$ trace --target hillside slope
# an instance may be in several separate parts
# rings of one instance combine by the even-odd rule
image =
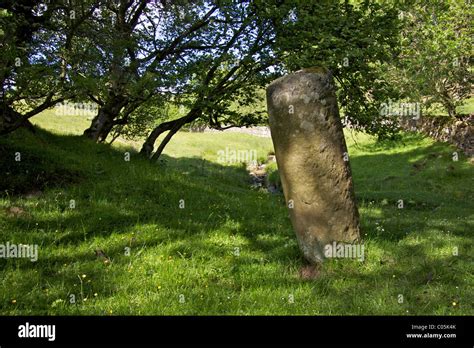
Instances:
[[[240,134],[209,134],[179,133],[170,144],[160,162],[152,163],[139,157],[137,144],[120,142],[112,146],[94,144],[76,135],[63,135],[58,128],[55,133],[40,129],[36,136],[21,130],[0,141],[2,188],[3,194],[0,200],[0,242],[39,244],[38,262],[21,259],[0,259],[0,313],[9,315],[52,314],[88,314],[107,315],[124,314],[175,315],[186,314],[273,315],[410,314],[474,315],[473,274],[473,169],[463,156],[456,163],[450,158],[454,148],[417,136],[405,135],[402,142],[381,144],[366,136],[347,137],[364,237],[365,261],[329,259],[317,280],[303,280],[299,273],[304,264],[300,255],[282,196],[251,188],[248,174],[241,164],[226,165],[217,162],[217,151],[227,148],[255,150],[262,159],[271,151],[271,140]],[[52,117],[45,115],[42,126],[51,129]],[[78,134],[81,125],[76,125],[69,133]],[[402,210],[397,207],[400,198],[405,202]],[[17,152],[21,153],[21,162],[14,161]],[[126,152],[130,152],[130,161],[126,161]]]

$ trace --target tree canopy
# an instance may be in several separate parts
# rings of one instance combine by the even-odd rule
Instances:
[[[337,94],[346,125],[383,137],[394,136],[399,124],[389,115],[380,112],[381,106],[389,100],[412,100],[442,104],[454,117],[457,104],[469,95],[472,84],[470,26],[472,11],[467,1],[438,2],[433,0],[421,2],[376,1],[230,0],[168,1],[124,0],[89,0],[80,2],[60,1],[3,1],[0,6],[0,41],[3,52],[0,65],[2,87],[0,132],[6,134],[28,123],[31,117],[63,101],[96,103],[98,111],[83,135],[95,141],[105,141],[110,134],[146,137],[141,153],[151,157],[157,137],[169,130],[155,154],[156,159],[176,131],[187,124],[198,122],[217,129],[255,125],[266,121],[266,111],[254,105],[262,105],[262,88],[276,78],[286,73],[309,67],[321,67],[331,71],[337,86]]]

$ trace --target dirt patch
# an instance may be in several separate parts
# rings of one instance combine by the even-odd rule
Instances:
[[[300,278],[304,280],[311,280],[316,279],[320,276],[321,272],[321,265],[319,264],[316,264],[312,265],[306,265],[300,268],[299,273]]]

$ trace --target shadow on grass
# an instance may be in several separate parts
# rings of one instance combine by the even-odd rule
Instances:
[[[164,248],[169,256],[177,257],[228,258],[234,247],[212,239],[214,232],[220,231],[229,238],[238,238],[252,254],[244,255],[234,262],[229,274],[241,283],[236,288],[256,286],[251,281],[239,278],[239,268],[254,264],[276,263],[283,267],[303,265],[296,243],[284,245],[294,237],[283,197],[251,189],[248,175],[243,167],[224,166],[198,158],[172,158],[164,155],[159,163],[150,163],[133,152],[131,162],[124,161],[123,152],[105,145],[92,144],[77,137],[62,137],[41,132],[40,139],[48,144],[47,150],[39,149],[34,138],[20,144],[2,140],[3,152],[2,167],[24,166],[22,170],[31,170],[39,157],[47,162],[52,156],[56,161],[51,170],[62,165],[65,173],[81,169],[81,181],[66,187],[49,187],[45,194],[32,200],[10,197],[9,205],[22,205],[29,215],[16,217],[2,215],[2,239],[20,243],[36,243],[52,253],[42,254],[38,263],[0,260],[0,266],[3,271],[16,265],[18,272],[38,271],[45,283],[54,282],[63,264],[88,264],[87,271],[112,298],[116,290],[115,284],[100,284],[105,267],[98,267],[94,249],[103,249],[116,266],[125,268],[130,261],[124,254],[125,247],[141,249]],[[352,157],[352,163],[356,192],[361,208],[361,218],[364,236],[368,241],[381,242],[387,254],[403,257],[411,255],[427,259],[423,264],[402,263],[403,267],[395,270],[385,266],[369,271],[345,274],[349,284],[356,284],[357,291],[372,291],[378,280],[391,277],[395,271],[407,283],[406,287],[423,288],[426,284],[418,278],[426,273],[460,260],[451,258],[431,258],[424,248],[407,246],[400,256],[397,244],[411,233],[421,234],[428,229],[446,233],[444,221],[455,219],[453,211],[461,217],[468,212],[467,199],[473,190],[464,190],[457,196],[459,182],[472,176],[472,170],[462,162],[450,163],[448,148],[436,145],[390,155],[380,153]],[[331,278],[325,277],[315,283],[315,293],[332,291],[331,299],[340,298],[339,305],[346,306],[348,287],[332,286]],[[464,238],[469,236],[472,226],[469,221],[458,221],[450,229],[451,235]],[[9,289],[15,293],[24,293],[36,285],[26,279]],[[275,274],[262,272],[258,286],[275,286]],[[297,276],[282,274],[277,281],[292,286],[301,282]],[[60,279],[69,289],[78,281],[77,275],[71,274]],[[16,148],[27,154],[24,162],[16,163],[11,153]],[[448,183],[433,192],[432,186],[444,179]],[[30,303],[31,307],[46,313],[49,309]],[[466,249],[472,245],[464,239],[458,247]],[[399,199],[404,200],[404,209],[397,209]],[[76,207],[71,210],[68,205],[73,199]],[[413,165],[427,159],[420,168]],[[397,289],[391,289],[390,294],[395,296]],[[376,227],[378,222],[383,224],[383,229]],[[439,178],[441,167],[446,169]],[[260,260],[254,255],[264,255]]]

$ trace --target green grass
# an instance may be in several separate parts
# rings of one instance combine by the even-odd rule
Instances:
[[[463,105],[459,106],[457,109],[458,112],[466,114],[470,114],[474,113],[474,97],[470,97],[464,101]]]
[[[90,125],[90,120],[94,117],[90,115],[86,116],[76,115],[63,115],[55,111],[61,109],[57,109],[49,109],[45,111],[31,119],[31,122],[36,125],[39,125],[53,133],[58,134],[63,134],[78,135],[82,134],[85,129]]]
[[[327,260],[319,279],[303,281],[298,274],[303,263],[282,196],[251,188],[251,182],[242,164],[222,164],[217,162],[217,151],[228,148],[255,150],[262,159],[272,150],[271,140],[240,134],[179,133],[171,142],[161,162],[151,163],[137,156],[138,143],[117,142],[112,146],[94,144],[78,136],[87,125],[87,120],[76,116],[73,127],[66,129],[56,116],[46,114],[35,118],[34,122],[55,133],[40,130],[36,136],[22,130],[0,140],[2,188],[18,194],[3,195],[0,201],[0,242],[39,244],[39,259],[34,263],[24,259],[0,259],[0,313],[8,315],[50,314],[143,315],[271,315],[382,315],[470,315],[474,314],[473,239],[473,168],[461,154],[458,162],[452,162],[453,147],[407,133],[401,142],[376,143],[372,138],[362,134],[347,137],[364,238],[365,260]],[[112,261],[108,263],[94,254],[96,249],[102,249]],[[16,217],[8,213],[10,207],[20,207],[25,211]],[[25,194],[41,188],[42,195],[27,198]],[[22,162],[14,162],[14,152],[21,152]],[[124,161],[125,151],[131,151],[131,161]],[[405,207],[398,210],[397,203],[402,198]],[[75,209],[69,208],[71,198],[75,201]],[[76,303],[70,303],[70,295],[75,295]],[[184,209],[180,209],[180,200],[184,200]],[[404,303],[397,302],[401,293]],[[431,272],[432,281],[425,281]]]

